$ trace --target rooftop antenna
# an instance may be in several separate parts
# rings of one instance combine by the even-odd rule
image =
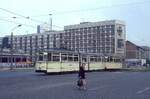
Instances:
[[[50,18],[50,31],[52,31],[52,14],[49,14]]]

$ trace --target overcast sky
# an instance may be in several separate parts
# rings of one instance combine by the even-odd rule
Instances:
[[[145,45],[150,46],[150,29],[149,31],[150,25],[149,26],[150,20],[150,11],[149,13],[150,5],[150,0],[2,0],[0,4],[0,35],[1,37],[7,35],[9,35],[12,29],[13,28],[19,24],[23,24],[22,27],[15,29],[14,32],[15,35],[26,34],[36,33],[36,27],[38,24],[42,24],[45,22],[49,23],[49,13],[54,14],[52,15],[53,21],[53,28],[59,30],[63,29],[63,26],[66,25],[76,24],[85,21],[91,21],[91,22],[107,20],[117,19],[125,21],[126,25],[126,32],[127,40],[129,40],[137,44],[138,45]],[[7,12],[8,11],[4,11],[4,9],[21,15],[23,16],[30,17],[29,19],[26,19],[20,16],[15,15]],[[12,17],[16,17],[17,18],[12,18]],[[30,20],[30,18],[33,19],[33,20]]]

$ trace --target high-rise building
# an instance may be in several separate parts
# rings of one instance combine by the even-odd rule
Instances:
[[[113,20],[107,20],[109,21],[93,22],[83,22],[79,24],[73,25],[69,25],[64,27],[64,31],[45,31],[42,33],[38,33],[23,35],[14,36],[13,39],[13,49],[17,49],[22,50],[26,53],[30,54],[32,60],[35,60],[36,54],[38,50],[49,49],[56,49],[69,50],[82,52],[91,53],[96,53],[101,54],[106,56],[109,55],[115,55],[124,56],[125,52],[125,24],[123,21]],[[10,36],[7,36],[9,39],[7,44],[10,45],[11,43],[10,44],[11,41]]]
[[[108,20],[110,21],[92,22],[83,22],[79,24],[66,26],[64,28],[65,33],[64,35],[64,39],[62,43],[63,43],[66,48],[66,49],[71,50],[80,51],[90,53],[100,53],[106,55],[114,55],[112,54],[124,56],[125,52],[125,38],[126,38],[125,34],[126,34],[125,24],[123,21],[115,20]]]

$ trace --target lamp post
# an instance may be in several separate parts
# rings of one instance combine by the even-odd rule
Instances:
[[[107,69],[107,65],[106,67],[108,56],[105,55],[104,58],[104,60],[105,64],[104,62],[105,66],[105,71]]]
[[[20,24],[15,27],[11,29],[11,51],[10,49],[11,55],[11,61],[10,70],[13,70],[13,31],[19,27],[23,26]]]

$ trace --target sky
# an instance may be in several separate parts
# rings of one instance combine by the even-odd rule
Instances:
[[[113,19],[121,20],[125,21],[126,25],[126,39],[140,46],[150,46],[150,30],[149,32],[150,24],[149,26],[150,20],[150,11],[149,13],[150,5],[150,0],[2,0],[0,4],[0,37],[2,37],[11,33],[13,28],[20,24],[22,24],[22,26],[13,30],[14,34],[14,35],[18,35],[36,33],[36,29],[37,25],[47,23],[49,24],[50,18],[49,14],[52,14],[53,25],[53,29],[58,30],[63,30],[63,26],[68,25],[77,24],[81,22],[93,22],[107,20],[115,20]],[[19,14],[19,16],[17,15],[15,14]],[[28,18],[24,17],[29,17],[29,20]],[[10,11],[11,13],[7,12]]]

